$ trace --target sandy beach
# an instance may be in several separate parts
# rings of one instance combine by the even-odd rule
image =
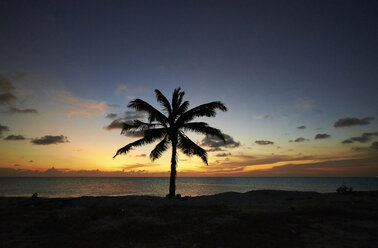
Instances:
[[[171,199],[149,196],[97,197],[63,198],[40,198],[4,197],[0,198],[0,247],[378,247],[378,191],[345,193],[347,194],[261,190],[244,193],[229,192],[211,196],[185,197],[181,199]]]

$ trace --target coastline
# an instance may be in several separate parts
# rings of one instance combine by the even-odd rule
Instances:
[[[341,194],[293,191],[259,190],[243,193],[229,192],[207,196],[188,197],[180,199],[170,199],[154,196],[112,196],[63,198],[0,197],[0,247],[252,247],[376,247],[378,243],[378,191],[364,191]]]

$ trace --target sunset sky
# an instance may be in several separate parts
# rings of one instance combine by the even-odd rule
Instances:
[[[185,92],[191,107],[211,101],[222,101],[228,108],[228,112],[219,112],[216,118],[202,119],[227,134],[226,144],[194,133],[187,134],[209,152],[209,165],[203,164],[199,158],[179,154],[177,176],[378,176],[378,13],[378,1],[17,1],[2,1],[0,7],[0,176],[169,176],[170,151],[154,163],[148,158],[153,145],[138,148],[123,156],[112,158],[117,149],[136,139],[120,135],[121,130],[111,123],[143,117],[143,113],[135,112],[125,107],[131,99],[140,98],[159,108],[153,89],[158,89],[170,99],[173,89],[180,86]]]

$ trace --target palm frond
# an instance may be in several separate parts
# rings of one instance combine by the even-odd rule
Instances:
[[[172,114],[175,116],[177,116],[177,111],[179,107],[181,104],[183,97],[185,93],[183,90],[182,92],[180,87],[179,87],[175,89],[172,95]]]
[[[151,152],[150,155],[150,159],[153,161],[161,157],[162,154],[168,149],[169,145],[169,141],[167,136],[165,136],[156,146]]]
[[[172,111],[171,106],[171,105],[166,97],[157,89],[155,89],[155,93],[157,101],[160,103],[166,112],[170,115]]]
[[[203,104],[189,110],[183,114],[177,119],[177,124],[182,125],[187,122],[192,120],[196,117],[204,117],[202,116],[210,117],[214,117],[216,114],[216,109],[220,109],[222,111],[227,111],[227,109],[223,103],[219,101],[216,101],[204,104]]]
[[[207,152],[202,148],[196,144],[185,135],[184,134],[180,132],[179,135],[179,139],[178,146],[184,154],[188,155],[189,156],[194,155],[198,156],[202,159],[204,163],[208,164],[207,157]]]
[[[157,121],[164,125],[168,122],[168,118],[155,108],[148,103],[140,99],[135,99],[128,104],[128,107],[133,108],[139,111],[144,111],[148,113],[148,119],[150,122]]]
[[[162,135],[159,136],[156,132],[155,134],[145,135],[145,137],[143,138],[133,142],[117,150],[116,154],[112,157],[114,158],[118,155],[123,154],[125,154],[133,147],[141,146],[152,143],[158,139],[161,138]]]
[[[186,101],[182,103],[179,107],[177,111],[177,116],[179,116],[186,112],[189,106],[189,102],[187,101]]]
[[[144,130],[157,127],[161,125],[160,123],[146,123],[139,120],[134,120],[134,121],[130,123],[124,122],[123,124],[123,128],[121,132],[121,134],[123,134],[137,132],[143,133]]]
[[[209,126],[207,123],[203,122],[191,122],[189,123],[185,123],[182,127],[184,130],[188,130],[199,133],[218,137],[225,142],[225,138],[220,129],[217,129]]]

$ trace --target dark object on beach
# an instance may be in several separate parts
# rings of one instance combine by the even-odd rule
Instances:
[[[353,187],[348,187],[344,184],[343,184],[338,188],[336,189],[337,193],[351,193],[353,191]]]
[[[38,199],[38,193],[34,193],[31,197],[33,199]]]
[[[211,127],[206,122],[191,122],[197,117],[215,117],[217,109],[227,112],[227,109],[222,102],[216,101],[200,105],[192,109],[188,110],[189,104],[188,100],[183,102],[183,97],[185,93],[181,88],[176,88],[173,93],[171,103],[157,88],[155,92],[157,100],[163,108],[163,112],[167,114],[165,115],[148,103],[140,99],[136,99],[130,102],[127,106],[138,111],[142,111],[148,113],[148,122],[143,122],[139,120],[135,120],[131,123],[123,123],[123,128],[121,134],[126,134],[142,136],[144,137],[127,145],[118,150],[113,158],[120,154],[125,154],[134,147],[140,146],[160,141],[150,153],[150,160],[158,159],[168,148],[170,144],[172,148],[171,169],[169,191],[168,198],[175,198],[175,184],[177,160],[177,153],[176,149],[178,148],[185,154],[189,156],[194,155],[198,156],[202,159],[204,163],[208,164],[207,157],[207,152],[190,139],[183,133],[186,131],[192,131],[198,133],[217,137],[225,142],[225,138],[221,130]]]

